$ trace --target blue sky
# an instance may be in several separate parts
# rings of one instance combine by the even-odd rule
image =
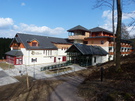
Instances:
[[[88,29],[99,26],[109,30],[111,30],[111,13],[110,8],[106,7],[104,7],[96,9],[92,9],[94,4],[96,0],[0,0],[0,37],[9,37],[13,38],[17,32],[32,34],[42,35],[56,37],[61,37],[65,38],[69,36],[68,35],[67,30],[78,25],[81,25]],[[126,23],[130,22],[130,17],[131,17],[135,18],[135,4],[130,4],[130,6],[126,5],[123,10],[124,10],[124,14],[123,19]],[[127,14],[126,12],[131,12]],[[129,30],[131,29],[130,27]]]

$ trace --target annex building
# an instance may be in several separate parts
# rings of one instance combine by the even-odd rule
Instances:
[[[77,26],[72,28],[68,30],[70,36],[66,39],[62,38],[51,37],[45,36],[34,35],[19,33],[16,34],[10,45],[11,49],[11,51],[5,53],[6,55],[6,61],[9,63],[16,65],[26,65],[43,64],[47,63],[68,62],[74,63],[78,64],[82,66],[95,65],[98,63],[103,63],[109,60],[113,59],[113,33],[105,29],[98,27],[89,30],[79,25]],[[132,46],[129,44],[132,42],[125,40],[121,40],[121,52],[122,56],[129,55],[132,51]]]

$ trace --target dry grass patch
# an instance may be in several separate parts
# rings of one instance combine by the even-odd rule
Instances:
[[[45,73],[48,74],[54,74],[64,72],[66,72],[73,69],[70,67],[66,67],[64,68],[58,68],[50,70],[46,70]]]
[[[5,70],[8,69],[16,68],[14,66],[14,65],[9,64],[5,62],[1,62],[0,65],[1,68]]]
[[[29,77],[30,88],[28,89],[27,90],[26,81],[26,76],[18,77],[20,76],[16,77],[20,82],[13,84],[7,85],[0,87],[0,101],[47,101],[47,98],[52,91],[54,91],[54,89],[55,89],[57,85],[61,84],[63,81],[59,80],[35,80],[31,77]]]
[[[78,94],[86,99],[86,101],[135,101],[135,53],[134,53],[130,55],[122,58],[121,61],[121,71],[119,71],[119,72],[115,70],[115,67],[112,62],[109,62],[102,65],[105,69],[104,70],[104,76],[103,82],[100,82],[100,66],[98,70],[94,70],[87,76],[86,76],[84,81],[79,85],[78,90]]]

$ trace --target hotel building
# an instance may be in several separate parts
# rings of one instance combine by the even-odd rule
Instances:
[[[25,65],[44,64],[49,63],[64,62],[69,61],[73,63],[76,63],[83,66],[91,65],[95,65],[99,63],[103,63],[109,60],[113,60],[113,33],[109,31],[99,27],[94,28],[89,30],[79,25],[75,27],[68,30],[70,36],[66,39],[62,38],[51,37],[45,36],[34,35],[19,33],[16,34],[10,45],[12,51],[6,52],[6,61],[12,64],[16,65],[20,65],[24,64]],[[121,40],[121,55],[124,56],[130,54],[132,51],[132,46],[129,44],[132,42],[125,40]]]

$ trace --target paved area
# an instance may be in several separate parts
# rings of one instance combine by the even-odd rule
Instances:
[[[68,77],[64,78],[58,78],[61,79],[65,79],[69,81],[65,82],[57,87],[55,90],[55,92],[54,90],[48,98],[48,101],[83,101],[85,100],[77,95],[77,86],[85,79],[78,77],[72,77],[66,78]]]
[[[9,76],[5,71],[0,68],[0,86],[1,86],[14,83],[18,82],[18,80],[14,78]]]
[[[84,69],[86,68],[82,67],[78,66],[80,65],[73,64],[75,65],[71,65],[67,66],[72,68],[73,69],[65,72],[62,72],[58,74],[57,73],[55,74],[46,74],[45,71],[40,71],[40,68],[44,66],[44,65],[25,66],[24,65],[18,66],[17,65],[14,69],[2,70],[0,67],[0,86],[9,84],[14,83],[19,81],[12,77],[14,76],[18,76],[25,75],[28,71],[28,75],[35,78],[36,79],[58,79],[65,80],[67,81],[63,83],[56,88],[48,98],[48,101],[84,101],[84,99],[78,96],[77,93],[77,87],[83,80],[83,78],[77,77],[68,76],[64,77],[64,76],[59,77],[59,75],[62,75],[68,73],[73,72]]]
[[[78,65],[74,64],[75,65],[70,65],[66,67],[70,67],[73,69],[65,72],[62,72],[58,74],[57,73],[53,74],[46,74],[45,71],[41,71],[40,68],[46,65],[40,65],[26,66],[22,65],[20,66],[16,66],[16,68],[12,69],[5,70],[6,73],[11,76],[18,76],[25,75],[28,71],[28,75],[35,78],[36,79],[44,79],[56,76],[65,74],[76,71],[81,70],[86,68],[84,67],[82,67]]]

